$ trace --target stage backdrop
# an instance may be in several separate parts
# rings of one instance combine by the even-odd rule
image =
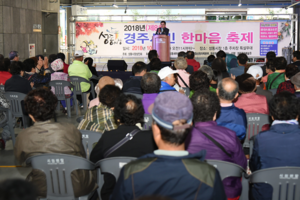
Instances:
[[[211,54],[214,54],[220,50],[237,55],[240,53],[245,53],[250,57],[260,57],[265,56],[268,51],[275,51],[278,56],[282,55],[282,48],[289,46],[291,39],[290,29],[291,29],[290,21],[267,21],[253,22],[249,21],[221,22],[167,22],[167,26],[170,30],[171,52],[171,57],[177,57],[177,52],[191,50],[195,52],[196,57],[206,57]],[[120,22],[116,23],[108,22],[76,22],[76,50],[84,50],[85,56],[98,57],[123,57],[127,58],[134,57],[147,57],[148,51],[152,49],[152,37],[159,26],[159,22]]]

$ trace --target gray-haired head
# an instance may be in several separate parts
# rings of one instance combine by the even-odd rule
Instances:
[[[207,65],[203,65],[203,66],[199,68],[199,71],[202,71],[207,74],[209,81],[211,81],[214,75],[214,73],[211,67]]]
[[[219,98],[224,100],[231,101],[235,99],[236,95],[237,94],[239,90],[239,86],[237,82],[231,78],[225,78],[218,82],[218,94]]]

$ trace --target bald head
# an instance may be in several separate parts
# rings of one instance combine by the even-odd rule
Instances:
[[[107,85],[115,85],[115,83],[113,79],[111,77],[107,76],[104,76],[99,80],[98,85],[100,92],[102,88]]]
[[[231,101],[235,99],[238,93],[239,87],[236,81],[231,78],[223,78],[218,84],[218,95],[220,99],[228,101]]]

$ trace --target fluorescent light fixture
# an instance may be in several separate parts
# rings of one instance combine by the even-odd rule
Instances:
[[[238,5],[239,7],[242,6],[241,0],[239,0],[239,4]]]
[[[118,8],[118,5],[114,4],[112,6],[116,8]]]

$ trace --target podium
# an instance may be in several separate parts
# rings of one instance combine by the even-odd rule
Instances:
[[[154,35],[152,38],[152,48],[153,50],[157,50],[158,55],[161,62],[170,62],[170,37],[166,35]]]

